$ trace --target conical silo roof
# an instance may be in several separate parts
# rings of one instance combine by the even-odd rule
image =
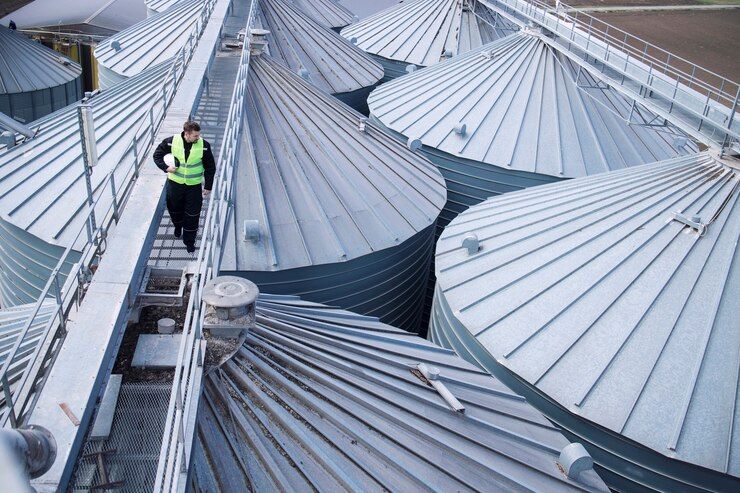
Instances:
[[[600,85],[585,71],[581,71],[565,56],[556,52],[541,39],[542,34],[533,31],[515,34],[457,58],[384,85],[373,91],[368,101],[372,117],[398,136],[407,139],[418,139],[427,155],[443,170],[451,193],[448,220],[465,208],[493,195],[562,179],[590,175],[671,158],[694,151],[695,147],[674,129],[640,108],[632,110],[631,103],[614,90]]]
[[[79,64],[35,41],[29,39],[24,35],[0,25],[0,95],[16,93],[31,92],[63,85],[78,78],[81,74],[81,68]]]
[[[392,78],[405,73],[405,65],[410,64],[423,67],[432,65],[513,33],[517,30],[515,26],[480,4],[466,0],[411,0],[386,9],[342,30],[342,36],[356,42],[357,46],[368,53],[379,57],[386,67],[386,76]]]
[[[399,305],[410,308],[415,297],[416,284],[423,282],[414,263],[425,263],[427,249],[431,250],[431,231],[446,197],[443,178],[433,165],[372,125],[366,123],[363,117],[313,86],[266,55],[252,57],[244,114],[246,127],[241,145],[241,162],[235,173],[236,195],[231,239],[226,244],[222,270],[246,272],[266,292],[282,291],[277,294],[303,294],[311,299],[388,317],[392,311],[400,317],[409,316],[394,311]],[[363,295],[361,284],[374,282],[374,287]],[[252,224],[250,231],[245,239],[245,223]]]
[[[83,0],[71,1],[49,0],[33,0],[4,17],[0,21],[6,24],[13,20],[19,29],[42,29],[55,32],[99,36],[108,36],[126,28],[145,18],[146,10],[142,0]]]
[[[94,55],[99,64],[99,78],[101,89],[111,87],[125,79],[136,75],[151,67],[169,60],[178,53],[185,44],[199,18],[205,0],[185,0],[102,41],[94,51]]]
[[[268,41],[269,54],[276,60],[281,62],[294,72],[300,74],[315,86],[328,93],[349,97],[357,90],[363,93],[357,97],[364,105],[370,89],[376,85],[383,76],[383,68],[356,47],[350,44],[336,33],[322,26],[300,10],[284,0],[259,0],[258,22],[265,29],[269,30]]]
[[[15,31],[0,25],[0,112],[25,123],[44,116],[81,98],[81,66],[70,59]]]
[[[9,282],[1,292],[14,292],[20,297],[12,303],[30,302],[36,299],[65,248],[76,241],[85,242],[85,236],[76,238],[85,221],[87,196],[84,174],[85,170],[80,137],[77,105],[71,105],[31,124],[38,131],[37,136],[9,149],[0,149],[0,227],[3,233],[0,237],[0,284]],[[89,101],[93,109],[98,162],[91,175],[92,186],[96,196],[102,194],[98,207],[106,211],[111,201],[110,189],[99,190],[109,172],[114,169],[128,150],[141,123],[147,119],[149,110],[160,101],[154,98],[170,65],[165,63],[128,80],[117,86],[94,95]],[[119,189],[130,179],[130,171],[126,165],[117,168],[115,181]],[[8,280],[14,276],[28,283],[25,287]],[[4,297],[0,302],[5,306],[11,305]]]
[[[56,305],[50,300],[44,302],[34,317],[31,324],[22,341],[7,374],[11,389],[15,384],[27,365],[30,358],[44,334],[44,330],[47,323],[56,312]],[[0,369],[6,361],[29,319],[35,312],[35,303],[10,308],[0,309]],[[2,384],[0,381],[0,412],[4,412],[5,398]]]
[[[519,382],[512,386],[568,432],[580,436],[610,474],[610,486],[621,491],[635,491],[638,485],[660,491],[737,491],[740,480],[740,432],[736,425],[740,332],[737,321],[737,303],[740,298],[740,258],[737,247],[740,230],[740,174],[734,164],[720,162],[705,153],[504,195],[470,208],[447,226],[438,243],[436,255],[437,284],[431,332],[433,338],[507,381]],[[461,246],[466,237],[472,253]]]
[[[304,12],[313,19],[325,27],[334,29],[344,27],[353,22],[355,18],[354,14],[345,7],[333,0],[285,0]]]
[[[570,442],[527,402],[493,378],[450,352],[412,335],[369,318],[288,297],[261,295],[257,305],[257,325],[235,357],[206,379],[197,426],[198,444],[194,458],[194,491],[514,491],[551,492],[568,491],[608,491],[593,469],[586,470],[576,479],[569,479],[558,466],[558,455]],[[439,370],[439,380],[465,407],[464,413],[454,412],[418,369],[419,364]]]

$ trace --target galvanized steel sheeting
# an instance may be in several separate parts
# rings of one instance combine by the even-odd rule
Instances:
[[[174,6],[143,21],[101,42],[93,52],[100,66],[100,82],[103,89],[110,87],[117,82],[115,75],[129,77],[137,75],[145,70],[168,60],[175,56],[186,42],[200,16],[205,0],[187,0],[178,3]],[[120,49],[113,48],[113,43],[118,43]],[[107,76],[108,71],[112,72],[114,76]]]
[[[46,242],[3,219],[0,214],[0,307],[10,307],[35,302],[41,295],[47,283],[64,252],[63,247]],[[72,268],[73,263],[79,259],[79,255],[73,253],[63,266],[60,284],[64,282],[66,273]]]
[[[519,395],[450,352],[374,319],[287,297],[261,295],[257,305],[257,325],[236,357],[207,379],[199,415],[193,486],[196,491],[473,491],[607,491],[593,470],[580,475],[582,483],[567,479],[556,463],[560,450],[569,442]],[[454,413],[436,391],[413,373],[420,362],[440,369],[440,380],[465,405],[465,414]]]
[[[81,0],[71,1],[49,0],[34,0],[1,19],[5,25],[12,19],[19,29],[45,28],[49,30],[98,36],[108,36],[132,25],[146,17],[146,9],[143,0]]]
[[[379,64],[368,57],[365,53],[349,43],[336,33],[322,26],[300,10],[284,0],[259,0],[258,24],[271,32],[268,36],[268,49],[271,56],[284,64],[295,73],[300,73],[302,69],[306,71],[309,82],[327,93],[351,93],[363,88],[369,88],[378,83],[383,76],[383,69]]]
[[[80,98],[82,89],[81,74],[81,67],[73,61],[35,41],[29,39],[23,35],[0,25],[0,112],[24,123],[40,118],[73,102]]]
[[[30,358],[44,334],[45,325],[55,313],[56,305],[50,301],[43,303],[24,338],[15,357],[15,362],[10,367],[7,374],[11,389],[15,384],[27,365]],[[0,309],[0,368],[4,364],[10,352],[35,309],[35,303],[9,308]],[[5,396],[3,386],[0,382],[0,410],[4,410],[5,404]]]
[[[369,53],[389,60],[422,66],[432,65],[515,32],[517,28],[481,5],[475,5],[472,9],[466,0],[412,0],[384,10],[342,30],[341,35],[348,39],[356,39],[358,47]]]
[[[738,410],[738,378],[740,338],[737,321],[740,280],[737,244],[740,233],[739,172],[702,153],[637,168],[540,187],[493,198],[464,212],[446,228],[438,243],[436,259],[437,288],[432,325],[432,338],[493,372],[512,372],[531,396],[542,395],[556,403],[550,416],[562,425],[571,419],[570,430],[606,449],[604,460],[614,469],[621,459],[630,463],[615,473],[663,491],[676,491],[691,484],[712,491],[733,490],[740,484],[739,432],[734,423]],[[703,236],[672,218],[675,211],[709,224]],[[480,240],[480,251],[469,256],[460,243],[472,232]],[[604,445],[622,435],[622,445]],[[649,455],[646,446],[662,456]],[[602,427],[613,432],[604,438]],[[631,440],[645,447],[631,447]]]
[[[148,10],[152,13],[156,13],[161,12],[176,4],[187,0],[146,0],[145,3]]]
[[[3,302],[12,299],[13,293],[22,300],[43,288],[48,278],[46,274],[37,277],[25,262],[5,264],[9,258],[19,255],[38,257],[46,270],[57,263],[48,256],[59,258],[63,249],[72,244],[83,226],[86,215],[87,194],[76,104],[61,110],[33,123],[32,127],[39,130],[37,136],[10,149],[0,149],[0,218],[4,224],[10,224],[25,234],[3,235],[0,239],[2,251],[0,270],[10,269],[1,278]],[[165,64],[154,68],[117,86],[92,97],[99,161],[91,176],[95,196],[102,196],[98,206],[99,210],[107,210],[111,200],[111,190],[99,188],[109,172],[117,165],[134,138],[134,134],[154,103],[154,98],[170,65]],[[121,187],[126,169],[118,169],[116,183]],[[22,279],[30,288],[7,280],[15,277]],[[84,232],[73,247],[81,247],[86,238]]]
[[[286,0],[304,12],[323,26],[330,28],[342,28],[352,23],[355,17],[353,13],[343,6],[334,0]]]
[[[65,84],[78,78],[82,74],[80,65],[60,54],[30,39],[19,33],[0,25],[0,94],[27,92],[50,88]]]
[[[375,303],[375,310],[391,310],[389,306],[417,307],[416,297],[397,297],[396,289],[410,280],[422,284],[424,279],[409,269],[419,258],[412,255],[405,260],[394,257],[401,248],[413,252],[405,242],[433,226],[445,199],[444,181],[433,165],[368,123],[364,132],[359,129],[362,117],[301,79],[265,54],[251,60],[245,119],[247,126],[240,148],[242,165],[236,171],[236,199],[229,237],[226,243],[222,270],[232,272],[262,272],[261,280],[266,283],[268,278],[285,280],[287,276],[297,281],[307,275],[298,268],[321,266],[333,274],[325,273],[309,285],[294,284],[297,289],[319,291],[341,306],[347,306],[348,299],[366,294],[365,301]],[[383,268],[374,274],[388,276],[382,284],[383,292],[370,295],[367,278],[336,285],[332,276],[350,280],[355,263],[349,261],[380,251],[375,261]],[[257,221],[258,239],[245,240],[244,221]],[[397,272],[389,271],[390,265],[399,265]]]
[[[670,158],[693,151],[690,144],[686,150],[678,149],[674,142],[676,131],[669,126],[653,129],[643,126],[653,120],[653,115],[636,107],[632,115],[632,124],[627,124],[631,108],[630,102],[611,89],[578,86],[596,86],[596,80],[584,71],[580,72],[566,57],[557,53],[539,38],[540,34],[520,33],[493,43],[450,61],[381,86],[371,94],[368,102],[373,116],[389,128],[407,138],[418,139],[426,146],[460,158],[501,167],[506,170],[519,171],[558,178],[574,178]],[[465,134],[454,131],[456,124],[465,124]]]

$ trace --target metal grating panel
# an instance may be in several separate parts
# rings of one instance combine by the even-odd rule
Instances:
[[[99,452],[108,452],[101,458],[107,472],[109,483],[122,482],[121,486],[110,490],[122,493],[136,493],[153,490],[155,476],[171,387],[170,384],[124,383],[121,388],[110,435],[107,440],[87,441],[78,460],[76,471],[68,492],[87,492],[104,482],[100,471]]]

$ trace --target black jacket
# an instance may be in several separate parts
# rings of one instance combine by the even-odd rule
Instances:
[[[214,157],[212,153],[211,146],[208,141],[204,140],[203,167],[204,165],[204,188],[211,191],[213,183],[216,168]],[[159,144],[154,153],[153,158],[154,162],[161,170],[166,172],[167,166],[164,161],[164,156],[171,153],[171,149],[173,136],[165,139]],[[185,158],[188,159],[192,144],[184,140],[184,133],[182,133],[184,144]]]

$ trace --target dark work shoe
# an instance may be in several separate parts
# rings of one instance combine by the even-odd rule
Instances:
[[[180,226],[175,226],[174,235],[176,238],[180,238],[182,234],[182,227]]]
[[[195,245],[186,245],[187,252],[192,254],[193,253],[196,251]]]

